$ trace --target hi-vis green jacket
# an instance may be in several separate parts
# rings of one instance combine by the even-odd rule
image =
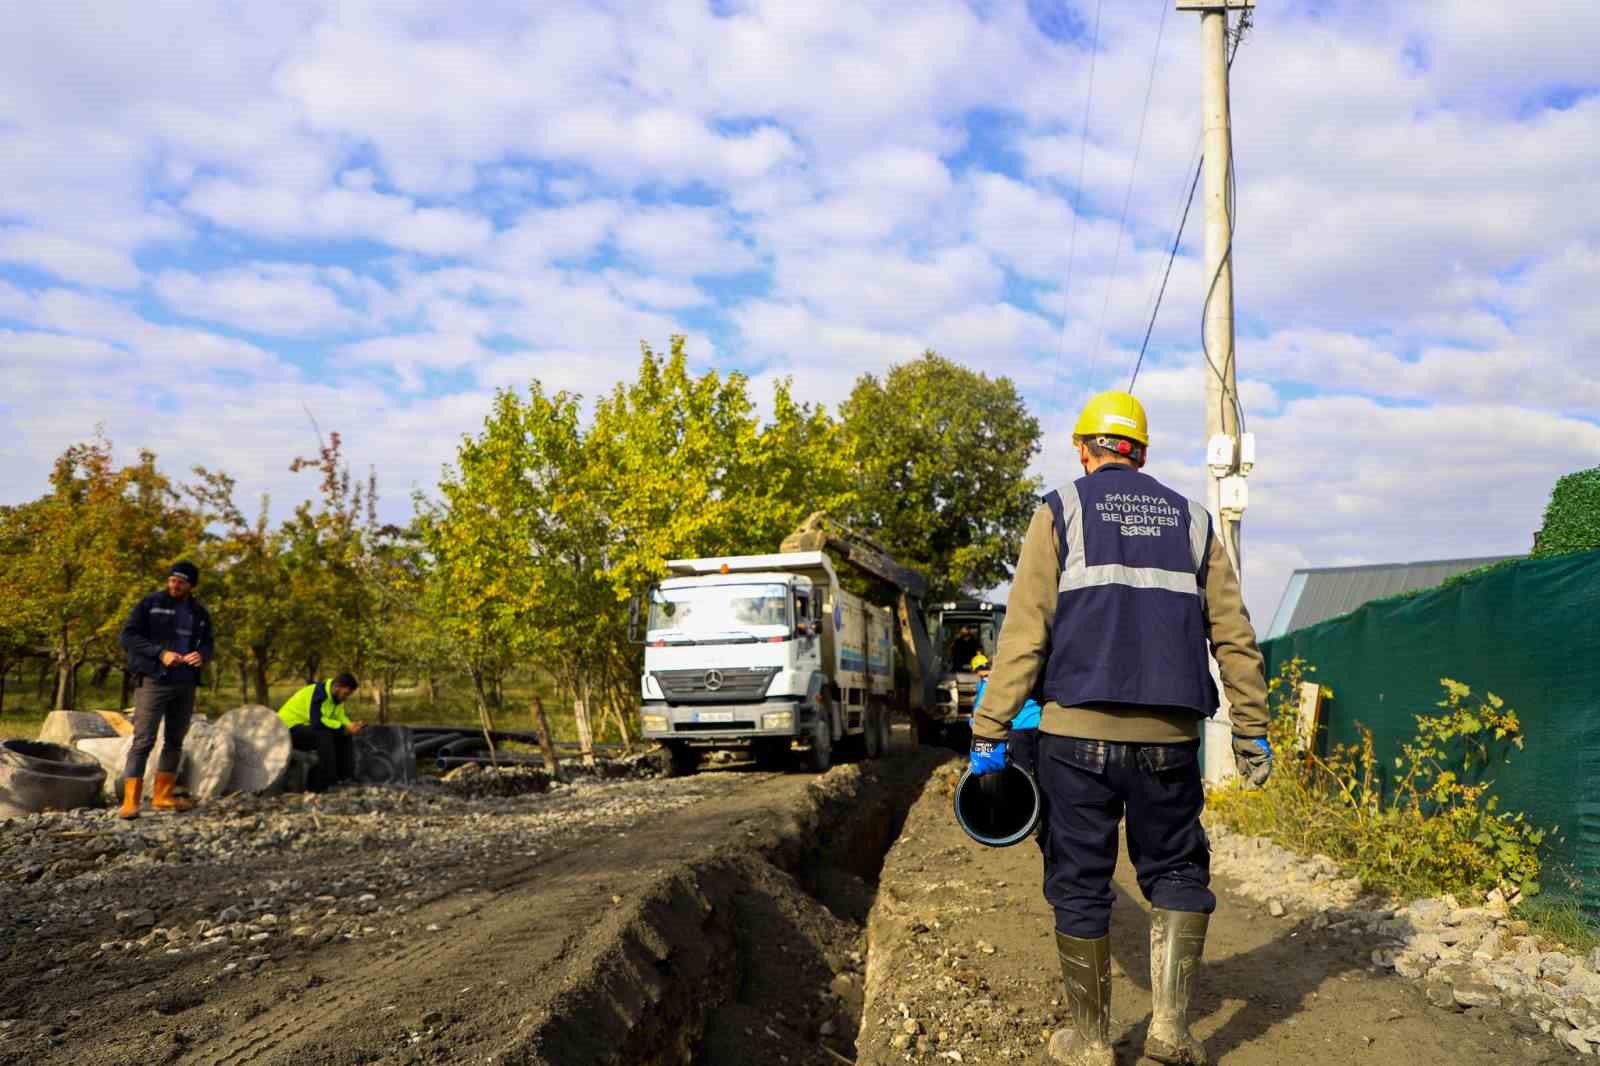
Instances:
[[[334,703],[331,695],[332,680],[324,680],[305,686],[288,699],[276,713],[287,727],[318,725],[331,729],[348,728],[351,722],[345,711],[343,704]]]

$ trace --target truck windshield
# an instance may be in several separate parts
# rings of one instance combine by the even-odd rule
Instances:
[[[964,617],[944,615],[934,627],[933,639],[939,648],[944,671],[966,672],[972,658],[980,653],[993,658],[999,630],[998,620],[991,615],[976,615]]]
[[[695,639],[754,632],[764,635],[787,633],[791,624],[787,586],[783,584],[715,584],[652,590],[648,626],[651,635],[674,633]]]

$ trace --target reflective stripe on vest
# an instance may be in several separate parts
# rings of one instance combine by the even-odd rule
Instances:
[[[1060,546],[1065,549],[1057,552],[1061,570],[1058,593],[1104,585],[1122,585],[1138,589],[1157,589],[1199,595],[1209,537],[1209,515],[1196,501],[1189,500],[1189,539],[1191,551],[1191,569],[1183,571],[1154,567],[1137,567],[1113,563],[1089,565],[1086,558],[1081,501],[1076,491],[1058,493],[1065,526],[1060,533]]]
[[[1212,525],[1206,509],[1129,466],[1107,466],[1046,497],[1057,530],[1060,573],[1050,651],[1038,688],[1043,697],[1064,706],[1134,705],[1189,709],[1201,716],[1215,713],[1218,695],[1211,675],[1204,594]]]

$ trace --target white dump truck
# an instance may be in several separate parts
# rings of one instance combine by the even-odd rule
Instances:
[[[669,750],[675,773],[692,773],[705,751],[744,748],[763,766],[780,767],[796,752],[811,771],[827,770],[837,753],[875,758],[888,750],[890,711],[895,704],[895,618],[890,608],[876,606],[843,588],[828,553],[812,550],[759,555],[673,560],[666,565],[670,576],[654,586],[635,612],[636,631],[645,643],[640,715],[643,734]]]

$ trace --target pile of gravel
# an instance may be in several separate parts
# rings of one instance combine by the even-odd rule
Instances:
[[[1215,824],[1209,827],[1213,872],[1235,880],[1240,893],[1262,904],[1269,918],[1300,920],[1309,917],[1311,928],[1364,937],[1370,942],[1372,968],[1423,983],[1427,998],[1438,1007],[1455,1010],[1503,1009],[1529,1018],[1562,1046],[1582,1054],[1600,1054],[1600,948],[1583,957],[1532,935],[1527,923],[1511,917],[1502,899],[1482,907],[1461,906],[1454,897],[1424,898],[1401,905],[1364,892],[1358,878],[1341,878],[1339,864],[1325,856],[1303,857],[1263,838],[1245,836]]]

